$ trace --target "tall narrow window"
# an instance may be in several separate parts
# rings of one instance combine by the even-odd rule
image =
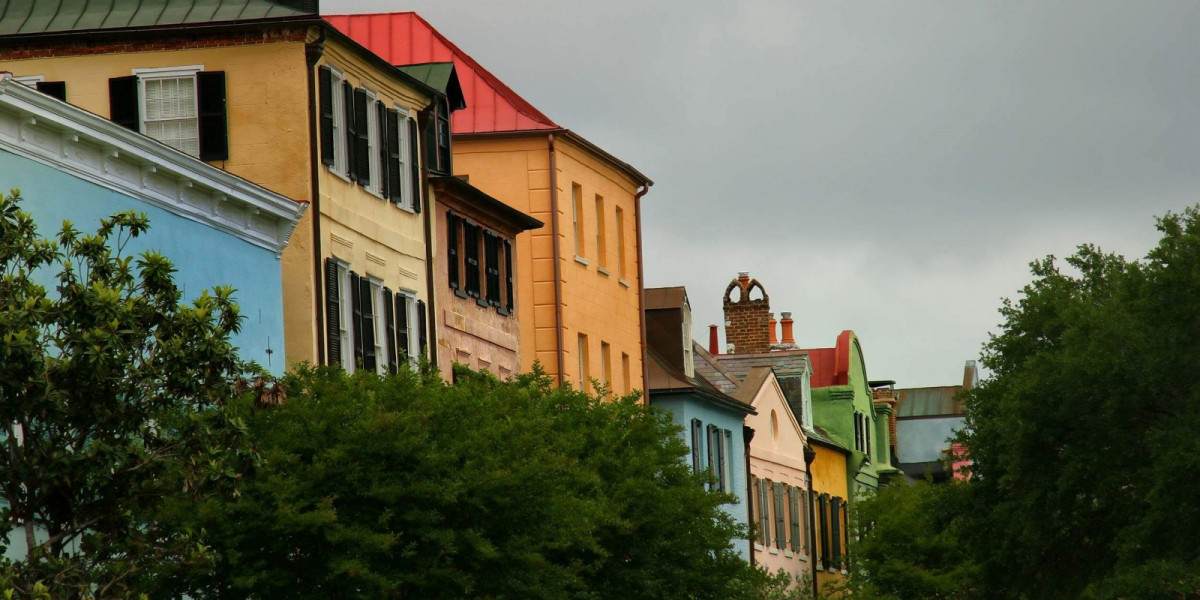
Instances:
[[[719,446],[716,442],[715,436],[717,429],[715,426],[710,424],[707,428],[706,442],[707,452],[707,465],[710,476],[719,481],[718,463],[719,461]],[[718,483],[714,482],[709,489],[718,489]]]
[[[775,516],[774,522],[775,526],[775,545],[777,549],[781,549],[785,548],[787,540],[786,521],[784,497],[784,483],[775,483],[772,490]]]
[[[585,257],[584,244],[583,198],[582,187],[578,184],[572,184],[573,212],[574,246],[576,257]]]
[[[380,159],[381,129],[385,124],[380,125],[377,95],[371,90],[361,90],[363,99],[362,109],[363,113],[364,129],[362,136],[365,140],[364,146],[364,169],[367,173],[360,173],[360,177],[366,180],[365,186],[369,191],[382,195],[384,185],[381,180],[381,163]]]
[[[816,499],[818,510],[820,551],[821,555],[820,568],[826,569],[830,569],[830,537],[829,518],[827,510],[828,498],[828,494],[822,494]]]
[[[601,374],[603,379],[603,383],[607,385],[611,392],[612,382],[611,357],[611,351],[609,343],[601,341]]]
[[[788,486],[787,490],[790,534],[790,549],[795,552],[800,552],[803,545],[801,534],[801,524],[802,516],[800,510],[800,502],[801,490],[794,486]]]
[[[764,547],[768,547],[771,542],[771,523],[770,508],[771,504],[770,491],[772,485],[770,480],[760,478],[758,481],[758,494],[759,505],[761,509],[759,515],[758,524],[760,544]]]
[[[465,289],[468,295],[479,299],[481,289],[479,251],[479,227],[464,220],[463,227],[462,245],[464,253]]]
[[[588,384],[590,380],[588,349],[588,336],[584,334],[578,334],[578,359],[579,389],[585,392],[589,389]]]
[[[624,386],[623,390],[625,394],[629,394],[631,392],[630,367],[630,359],[629,354],[623,352],[621,357],[622,365],[622,377]]]
[[[625,221],[623,211],[621,207],[616,207],[615,211],[616,229],[616,243],[617,253],[616,257],[617,263],[617,274],[618,278],[625,279]]]
[[[842,563],[841,552],[842,551],[841,522],[840,497],[833,497],[830,501],[830,523],[832,546],[831,552],[832,558],[832,566],[835,568],[840,568]]]
[[[725,459],[725,467],[723,471],[723,482],[725,491],[732,493],[734,491],[732,474],[734,465],[733,454],[732,434],[730,430],[722,430],[722,434],[721,438],[723,445],[723,450],[722,454]]]
[[[700,420],[696,419],[691,419],[691,447],[692,467],[694,473],[699,473],[703,468],[701,459],[702,429],[702,424]]]
[[[595,195],[596,222],[596,258],[598,267],[607,269],[607,252],[606,229],[604,199],[601,195]]]
[[[486,302],[489,306],[502,307],[502,292],[500,284],[500,252],[501,246],[499,237],[488,230],[484,235],[485,281],[486,290],[485,291]]]

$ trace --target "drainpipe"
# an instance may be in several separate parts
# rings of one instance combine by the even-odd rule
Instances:
[[[321,214],[319,180],[321,162],[318,153],[319,142],[317,119],[319,109],[316,98],[314,70],[323,53],[326,34],[324,27],[320,27],[319,38],[305,46],[305,53],[307,69],[309,144],[310,178],[311,186],[310,197],[312,221],[313,251],[314,300],[316,331],[316,365],[327,365],[327,358],[325,350],[325,316],[323,302],[323,273],[320,221]]]
[[[553,242],[553,260],[555,304],[555,317],[557,352],[557,382],[560,387],[563,383],[564,361],[564,342],[563,319],[562,288],[559,228],[557,169],[556,152],[554,143],[555,137],[552,132],[548,137],[548,143],[550,178],[551,217]],[[643,352],[644,350],[644,336],[643,338]]]
[[[640,190],[634,195],[634,218],[636,226],[637,261],[638,295],[639,304],[638,309],[639,315],[642,375],[644,392],[648,380],[647,359],[647,344],[645,314],[644,308],[645,304],[645,290],[643,270],[642,227],[640,216],[640,200],[648,192],[651,182],[642,185]],[[648,393],[642,397],[642,403],[648,403]],[[691,332],[687,334],[690,342]]]
[[[817,454],[810,446],[806,445],[804,452],[806,467],[806,490],[808,511],[808,556],[812,579],[812,598],[816,600],[819,596],[816,565],[816,545],[815,500],[812,482],[812,464],[815,460]]]
[[[751,480],[751,442],[755,434],[755,430],[749,426],[743,425],[745,469],[746,477],[745,477],[747,493],[746,499],[747,521],[748,526],[753,527],[755,523],[752,509],[754,492]],[[752,539],[747,539],[749,561],[751,568],[756,564]]]
[[[422,167],[419,171],[420,177],[420,189],[426,193],[426,201],[423,208],[424,218],[424,228],[426,251],[425,255],[426,261],[427,305],[426,320],[428,351],[428,360],[440,371],[437,350],[438,346],[435,292],[433,235],[432,224],[434,217],[434,195],[430,190],[428,169]],[[419,125],[418,130],[424,130]]]

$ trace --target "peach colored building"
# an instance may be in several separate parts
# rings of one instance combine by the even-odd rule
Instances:
[[[756,563],[773,572],[783,570],[793,577],[795,582],[804,581],[812,576],[812,563],[810,556],[808,505],[809,476],[806,463],[807,435],[793,413],[776,376],[770,367],[758,366],[750,369],[734,397],[753,406],[756,412],[746,416],[746,424],[756,432],[750,443],[750,460],[753,520],[756,524],[757,538],[753,546]]]
[[[447,381],[453,380],[453,365],[457,364],[506,378],[520,370],[518,299],[514,282],[513,264],[516,259],[513,239],[520,232],[541,227],[542,223],[487,195],[457,177],[432,177],[431,183],[436,201],[433,218],[442,251],[435,254],[433,288],[438,312],[433,315],[438,349],[437,366]]]
[[[436,61],[454,61],[468,108],[454,114],[451,124],[454,141],[454,174],[468,177],[471,184],[516,209],[537,218],[548,226],[516,238],[517,296],[525,300],[516,308],[520,318],[522,369],[530,369],[536,360],[556,381],[590,389],[592,379],[609,385],[617,394],[644,389],[643,355],[645,346],[641,257],[640,200],[653,182],[636,169],[547,117],[414,13],[325,16],[328,22],[393,64],[403,65]]]

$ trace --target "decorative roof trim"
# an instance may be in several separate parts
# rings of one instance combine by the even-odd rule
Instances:
[[[79,178],[143,201],[174,214],[228,233],[280,256],[308,204],[290,199],[199,160],[153,139],[16,82],[11,74],[0,72],[0,148],[50,166]]]

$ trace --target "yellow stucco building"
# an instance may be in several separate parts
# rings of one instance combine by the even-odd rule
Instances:
[[[435,142],[452,107],[462,104],[363,49],[310,11],[264,0],[248,0],[233,7],[219,1],[184,14],[140,5],[123,13],[124,3],[88,3],[80,19],[46,22],[37,30],[0,37],[0,60],[6,69],[28,82],[49,82],[69,102],[143,133],[299,202],[312,203],[282,256],[287,363],[303,361],[387,370],[425,351],[428,336],[425,309],[429,296],[428,210],[427,172],[449,174],[448,147]]]
[[[473,187],[544,223],[544,227],[516,236],[516,270],[518,287],[522,368],[528,371],[536,360],[556,380],[589,389],[591,378],[609,385],[617,393],[644,389],[640,201],[652,182],[637,170],[545,116],[414,13],[396,13],[384,15],[327,15],[327,20],[395,65],[453,60],[468,108],[453,114],[453,174],[467,178]]]

